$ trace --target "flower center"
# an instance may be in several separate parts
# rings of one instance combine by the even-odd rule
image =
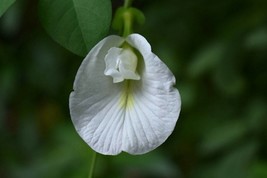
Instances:
[[[106,56],[105,57],[106,68],[104,72],[105,75],[113,77],[113,83],[116,83],[124,81],[124,79],[139,80],[140,80],[140,76],[136,71],[138,59],[134,52],[129,48],[122,48],[112,47],[108,52]]]

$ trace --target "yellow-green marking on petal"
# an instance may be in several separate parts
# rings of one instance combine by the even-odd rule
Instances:
[[[119,106],[122,108],[126,109],[130,109],[132,108],[134,104],[134,100],[133,93],[131,85],[132,82],[128,80],[126,81],[125,81],[123,85],[124,85],[123,88],[119,102]]]

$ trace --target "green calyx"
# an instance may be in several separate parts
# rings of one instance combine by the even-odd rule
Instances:
[[[131,7],[119,7],[115,13],[112,25],[113,29],[119,31],[120,35],[121,33],[124,38],[133,32],[133,25],[140,25],[144,24],[145,20],[145,17],[143,13],[139,10],[135,8]]]

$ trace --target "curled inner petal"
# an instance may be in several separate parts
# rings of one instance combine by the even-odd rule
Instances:
[[[106,56],[105,57],[106,68],[104,72],[105,75],[113,77],[113,83],[116,83],[121,82],[125,79],[138,80],[140,80],[140,76],[136,71],[138,59],[134,52],[129,48],[123,49],[125,48],[122,48],[112,47],[108,52]]]

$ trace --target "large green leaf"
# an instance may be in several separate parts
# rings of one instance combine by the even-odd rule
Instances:
[[[111,18],[111,4],[110,0],[40,0],[40,15],[41,21],[44,27],[53,39],[72,52],[80,56],[85,56],[92,47],[105,36],[106,36],[109,29]]]
[[[0,17],[4,14],[7,9],[16,1],[14,0],[0,0]]]

